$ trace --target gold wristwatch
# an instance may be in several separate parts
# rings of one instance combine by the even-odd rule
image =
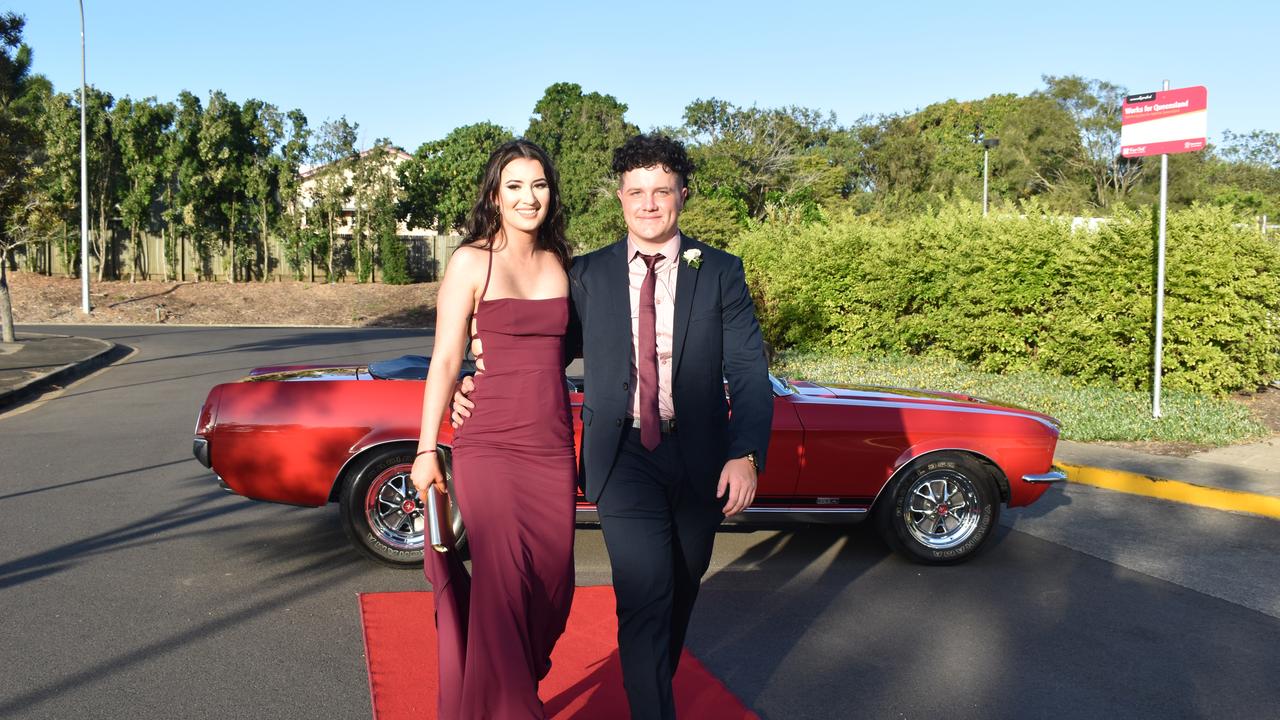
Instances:
[[[758,472],[759,468],[755,452],[750,452],[742,457],[750,462],[754,470]]]

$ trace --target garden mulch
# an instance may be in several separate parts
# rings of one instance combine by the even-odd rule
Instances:
[[[90,281],[90,303],[93,310],[89,317],[81,313],[81,287],[79,279],[47,276],[26,272],[14,272],[9,275],[16,324],[197,324],[220,325],[327,325],[355,327],[433,327],[438,283],[387,285],[379,283],[229,282]]]

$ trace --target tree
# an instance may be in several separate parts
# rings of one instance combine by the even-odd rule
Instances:
[[[1225,161],[1267,168],[1280,171],[1280,132],[1257,130],[1246,133],[1237,133],[1228,129],[1223,131],[1223,141],[1217,153]]]
[[[835,116],[796,106],[775,109],[741,108],[725,101],[712,98],[707,100],[698,99],[686,106],[684,114],[684,135],[692,143],[691,156],[698,168],[693,179],[694,193],[732,204],[739,203],[745,208],[745,218],[762,219],[769,205],[778,203],[815,206],[848,194],[850,169],[839,164],[823,150],[839,130]]]
[[[845,155],[855,158],[854,187],[870,196],[872,206],[889,213],[916,213],[928,207],[962,198],[975,199],[981,196],[983,156],[982,139],[998,138],[1001,144],[990,152],[990,190],[993,198],[1018,201],[1049,196],[1059,200],[1058,206],[1075,208],[1084,205],[1085,177],[1071,164],[1079,157],[1079,137],[1073,118],[1050,97],[997,94],[979,100],[938,102],[912,113],[864,120],[850,131],[855,138]]]
[[[855,173],[855,186],[869,197],[881,209],[917,211],[939,192],[937,181],[932,175],[931,170],[937,151],[933,144],[923,141],[916,120],[910,115],[896,116],[890,115],[877,118],[865,118],[853,129],[861,149]]]
[[[213,91],[201,117],[198,139],[198,154],[200,170],[213,202],[207,209],[205,219],[212,222],[226,241],[226,268],[228,282],[235,283],[237,264],[236,243],[249,210],[245,189],[244,178],[248,163],[248,142],[239,105],[230,99],[221,91]]]
[[[1070,161],[1075,168],[1086,174],[1091,182],[1089,202],[1099,208],[1108,208],[1116,201],[1125,199],[1131,190],[1141,178],[1144,170],[1144,163],[1139,159],[1123,158],[1120,153],[1121,109],[1127,90],[1109,82],[1077,76],[1046,76],[1042,78],[1047,87],[1039,93],[1052,99],[1073,118],[1080,134],[1079,152]]]
[[[143,267],[143,232],[151,227],[154,206],[162,186],[163,156],[165,136],[173,122],[174,110],[171,105],[158,103],[154,97],[135,101],[125,96],[113,109],[112,133],[119,149],[123,172],[127,179],[127,186],[121,198],[120,209],[122,220],[129,229],[131,246],[130,281],[135,281],[138,268]]]
[[[1074,120],[1054,99],[1038,94],[1016,99],[1012,110],[990,134],[999,138],[1002,143],[991,152],[993,184],[1003,197],[1020,200],[1043,199],[1049,207],[1074,212],[1083,211],[1088,202],[1088,179],[1073,162],[1081,153],[1081,139]]]
[[[575,254],[583,254],[618,240],[627,231],[621,207],[615,191],[616,185],[606,182],[601,191],[593,196],[591,203],[585,212],[578,215],[573,222],[572,243]],[[686,228],[686,216],[682,214],[680,222],[682,228]],[[690,233],[702,239],[695,231]]]
[[[30,122],[31,107],[27,97],[30,80],[31,50],[22,40],[25,18],[10,12],[0,15],[0,329],[0,338],[5,342],[15,342],[12,305],[7,278],[10,253],[25,242],[12,235],[9,225],[23,196],[24,182],[31,165],[35,139]]]
[[[302,279],[303,255],[310,248],[310,244],[306,242],[305,215],[299,201],[300,187],[299,169],[310,153],[310,140],[311,134],[305,114],[301,110],[295,109],[287,112],[288,130],[281,146],[279,161],[281,166],[278,177],[280,202],[284,210],[278,217],[278,232],[285,240],[284,252],[280,254],[282,263],[287,259],[293,269],[295,278]]]
[[[119,275],[114,256],[114,238],[111,226],[112,213],[117,210],[125,182],[119,150],[113,130],[111,110],[115,102],[113,96],[90,85],[86,89],[88,99],[85,103],[86,123],[85,139],[88,171],[89,212],[94,221],[90,239],[91,248],[98,258],[97,281],[105,278],[106,266],[111,263],[113,274]],[[76,100],[81,100],[77,91]]]
[[[559,175],[561,201],[572,233],[574,220],[586,212],[610,177],[613,150],[640,130],[624,118],[627,106],[612,96],[593,92],[584,95],[581,86],[571,83],[558,83],[548,87],[536,105],[525,136],[545,149],[555,161]]]
[[[690,197],[679,221],[681,231],[711,245],[724,249],[740,233],[747,228],[747,208],[741,200],[725,194],[699,194]],[[621,210],[614,202],[614,212],[622,223]]]
[[[79,257],[79,230],[78,219],[80,167],[79,162],[79,116],[70,96],[53,92],[52,85],[44,78],[33,78],[33,86],[28,91],[30,101],[35,109],[31,114],[36,160],[30,169],[22,201],[11,226],[13,230],[24,230],[31,241],[58,248],[60,256],[64,259],[68,276],[76,276]],[[51,265],[44,269],[51,272]]]
[[[1260,214],[1274,218],[1280,215],[1280,132],[1257,130],[1247,133],[1238,133],[1227,130],[1222,133],[1222,142],[1203,163],[1203,177],[1206,188],[1204,193],[1214,204],[1235,206],[1240,213],[1252,219]],[[1188,153],[1197,157],[1208,153]]]
[[[337,243],[337,230],[343,221],[345,208],[352,192],[352,172],[359,155],[356,148],[358,123],[350,123],[344,116],[335,121],[326,121],[321,127],[312,158],[320,165],[312,170],[316,181],[311,197],[313,214],[325,235],[319,237],[324,241],[326,281],[334,282],[341,277],[342,268],[335,263],[335,250]]]
[[[32,109],[27,118],[32,145],[32,158],[19,198],[7,222],[8,237],[11,247],[16,250],[20,247],[26,256],[28,268],[52,274],[52,248],[57,247],[66,259],[69,276],[74,270],[73,261],[76,257],[74,240],[79,234],[71,235],[69,226],[73,221],[78,198],[78,123],[76,127],[75,163],[66,162],[70,158],[56,158],[44,140],[45,110],[55,99],[51,83],[41,76],[31,78],[26,100]],[[61,95],[61,100],[69,102],[69,98]]]
[[[242,125],[245,131],[247,145],[246,162],[244,168],[244,189],[247,203],[252,210],[258,235],[258,244],[255,249],[259,258],[260,278],[265,281],[269,272],[270,257],[269,234],[280,212],[280,197],[278,190],[281,174],[289,169],[275,151],[284,138],[284,118],[276,106],[251,98],[242,105]]]
[[[397,210],[400,198],[400,191],[396,163],[397,154],[401,151],[384,138],[375,141],[374,147],[359,157],[354,173],[354,179],[356,216],[352,232],[357,250],[356,267],[359,282],[374,280],[375,252],[380,256],[384,264],[384,281],[399,285],[407,282],[407,251],[397,236]]]
[[[463,228],[473,203],[488,156],[499,146],[513,137],[508,131],[492,123],[485,122],[456,128],[443,139],[425,143],[418,148],[411,159],[399,165],[397,171],[404,196],[399,205],[398,215],[411,228],[437,229],[442,232]]]
[[[163,216],[167,233],[166,241],[179,251],[170,255],[178,270],[173,276],[185,279],[185,247],[189,239],[201,258],[197,274],[202,277],[208,269],[204,248],[205,218],[210,214],[211,190],[200,156],[200,134],[204,107],[198,97],[187,91],[182,91],[177,100],[173,127],[166,136],[162,156],[163,174],[165,178]]]

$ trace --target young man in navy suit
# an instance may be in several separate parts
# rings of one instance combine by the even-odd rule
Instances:
[[[677,227],[693,167],[682,144],[660,134],[635,135],[614,152],[613,165],[628,232],[620,241],[575,259],[569,274],[574,313],[569,344],[582,353],[585,371],[580,481],[587,499],[596,504],[611,563],[619,624],[618,643],[632,719],[675,718],[672,683],[702,576],[709,565],[715,532],[723,518],[743,511],[752,502],[770,437],[772,398],[761,334],[740,259],[682,234]],[[467,416],[466,383],[454,403],[458,416]]]

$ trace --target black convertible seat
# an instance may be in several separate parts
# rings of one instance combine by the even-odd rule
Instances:
[[[403,355],[396,358],[369,362],[368,371],[373,378],[381,380],[425,380],[427,375],[431,357],[418,355]],[[583,378],[574,376],[565,378],[570,392],[583,392]],[[475,372],[474,361],[465,360],[459,373],[459,379]]]
[[[376,379],[391,380],[425,380],[430,362],[430,357],[418,355],[403,355],[396,358],[371,362],[368,366],[369,373]]]

